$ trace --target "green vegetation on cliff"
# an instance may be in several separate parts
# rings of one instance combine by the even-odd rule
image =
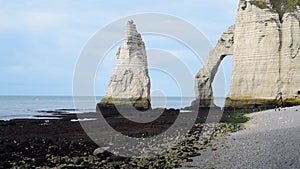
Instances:
[[[298,6],[300,6],[300,0],[269,0],[270,4],[270,8],[268,5],[266,1],[267,0],[254,0],[250,2],[260,8],[264,9],[269,8],[273,10],[275,12],[279,14],[280,18],[282,18],[285,13],[289,12],[293,12],[296,8]]]

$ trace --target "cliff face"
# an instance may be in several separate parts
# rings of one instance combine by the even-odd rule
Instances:
[[[126,28],[123,44],[117,52],[117,62],[109,83],[105,97],[101,102],[106,104],[110,103],[119,104],[125,104],[129,103],[136,107],[144,109],[150,108],[150,79],[148,73],[147,55],[146,54],[145,46],[140,34],[136,31],[136,26],[132,21],[128,21]]]
[[[297,5],[282,13],[278,13],[274,6],[278,7],[268,1],[247,1],[241,0],[240,2],[234,30],[233,31],[233,42],[232,53],[227,53],[233,55],[233,67],[230,92],[226,102],[227,106],[243,107],[264,104],[282,104],[282,102],[290,104],[300,104],[300,14],[300,10]],[[210,93],[211,89],[202,89],[196,84],[196,94],[203,91],[204,95],[198,94],[200,100],[212,98]],[[208,57],[209,60],[217,59],[222,60],[220,53],[227,52],[222,50],[225,46],[221,46],[225,44],[218,43],[212,51],[219,45],[218,49],[222,49],[214,56]],[[196,81],[200,81],[197,77],[201,77],[204,73],[200,70],[196,77]],[[217,63],[212,66],[206,63],[204,67],[216,67],[221,63]],[[211,71],[212,75],[209,81],[212,82],[215,72]]]
[[[228,97],[235,99],[253,98],[270,99],[274,99],[279,92],[280,84],[279,71],[280,73],[281,37],[282,39],[281,25],[278,13],[271,12],[267,9],[261,9],[258,7],[245,2],[245,4],[241,4],[238,13],[235,30],[235,40],[233,56],[233,67],[230,93]]]
[[[230,104],[265,104],[262,102],[291,102],[289,101],[299,102],[300,80],[300,67],[296,65],[300,64],[299,46],[300,42],[300,10],[296,8],[292,11],[287,12],[282,15],[274,11],[271,3],[269,8],[262,8],[250,2],[241,1],[236,21],[235,34],[235,40],[233,56],[233,68],[231,86],[230,92],[228,97],[232,100],[240,100],[236,102],[227,101]]]
[[[290,99],[296,99],[300,100],[300,9],[292,13],[288,13],[283,16],[282,30],[282,40],[281,59],[280,64],[281,62],[280,73],[280,79],[281,83],[280,90],[285,98]]]

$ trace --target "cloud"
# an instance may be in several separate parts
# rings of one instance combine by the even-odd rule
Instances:
[[[48,30],[54,28],[60,28],[63,24],[67,24],[66,22],[68,21],[67,17],[69,16],[65,15],[53,13],[39,12],[38,12],[29,12],[25,14],[25,23],[28,28],[33,32],[42,31],[46,29]]]
[[[5,73],[22,73],[24,71],[24,67],[20,65],[14,65],[12,66],[4,66],[6,67],[2,66],[0,68],[0,72]]]
[[[63,28],[63,26],[69,24],[68,21],[70,21],[70,17],[69,16],[65,14],[61,14],[46,12],[34,12],[20,11],[16,12],[12,11],[0,11],[0,29],[2,32],[5,31],[16,31],[20,32],[28,30],[32,33],[38,33],[55,29]]]
[[[4,46],[1,50],[0,76],[6,81],[28,84],[32,81],[47,81],[60,84],[63,89],[69,88],[72,80],[72,71],[74,70],[76,59],[79,55],[81,50],[92,34],[106,25],[120,18],[138,13],[147,12],[160,12],[177,16],[193,24],[198,29],[208,35],[209,40],[214,41],[218,39],[218,36],[230,26],[230,22],[234,22],[237,5],[237,0],[215,0],[200,2],[197,0],[185,1],[175,0],[163,1],[157,0],[144,2],[137,0],[123,2],[117,1],[70,1],[72,0],[60,1],[55,0],[47,3],[36,0],[29,0],[20,2],[8,1],[2,2],[0,8],[0,44]],[[152,44],[146,42],[147,47],[152,48],[162,48],[170,51],[184,61],[194,73],[200,68],[191,53],[187,53],[180,44],[175,45],[161,39],[152,39]],[[182,29],[178,24],[175,26],[166,24],[162,22],[154,24],[155,22],[146,19],[142,19],[136,24],[141,33],[144,27],[154,27],[165,25],[163,29],[170,30],[174,30],[174,28]],[[122,34],[124,30],[125,22],[115,28],[101,37],[106,42],[115,37],[115,31],[120,30]],[[102,75],[109,78],[114,65],[110,60],[106,66],[103,62],[101,69]],[[200,49],[203,45],[194,40],[195,36],[189,36],[188,41],[195,42],[194,48]],[[32,85],[28,85],[28,93],[33,92],[34,94],[36,86]],[[115,51],[111,51],[108,57],[115,58]],[[93,50],[98,51],[102,44],[97,44]],[[105,91],[106,85],[97,87],[99,89]],[[191,32],[184,30],[180,31],[185,35]],[[11,88],[11,92],[16,94],[16,88]],[[57,94],[70,94],[63,91]],[[40,93],[48,93],[46,89]],[[6,92],[2,87],[1,92]]]

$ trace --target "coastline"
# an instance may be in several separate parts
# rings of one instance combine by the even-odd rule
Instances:
[[[58,156],[68,156],[70,157],[81,156],[87,153],[92,153],[96,146],[83,131],[79,123],[71,122],[71,119],[75,119],[77,118],[76,114],[71,114],[65,115],[61,114],[58,119],[52,119],[48,120],[40,119],[18,119],[6,121],[0,121],[0,155],[0,168],[12,168],[13,166],[17,166],[25,168],[36,167],[45,165],[51,167],[55,165],[47,160],[47,156],[51,157],[51,155]]]
[[[300,106],[294,106],[296,107],[291,107],[272,109],[253,113],[245,115],[251,119],[243,125],[244,129],[219,139],[212,142],[212,149],[200,150],[201,156],[193,158],[193,162],[183,164],[183,169],[188,168],[221,168],[228,168],[232,169],[237,168],[300,168],[299,158],[298,160],[300,149],[299,141],[300,139],[300,123],[298,119],[300,118]]]
[[[94,152],[98,147],[86,134],[78,121],[71,120],[77,118],[77,114],[65,114],[57,112],[56,117],[61,118],[48,120],[42,119],[19,119],[7,121],[0,121],[0,168],[11,168],[15,167],[30,168],[43,168],[41,167],[50,168],[97,168],[101,167],[106,168],[124,167],[131,168],[147,166],[166,168],[180,167],[181,163],[189,161],[191,157],[199,155],[198,150],[210,147],[210,141],[217,137],[225,135],[229,132],[236,131],[236,126],[224,123],[200,124],[195,124],[193,129],[190,134],[186,135],[184,140],[178,145],[173,148],[169,151],[164,152],[153,158],[127,158],[115,156],[103,149],[99,154]],[[119,126],[122,129],[131,127],[124,124]],[[87,113],[86,116],[94,117],[93,113]],[[117,119],[115,123],[120,123]]]

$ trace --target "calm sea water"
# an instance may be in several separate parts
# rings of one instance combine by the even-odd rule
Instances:
[[[47,111],[58,110],[70,113],[93,112],[95,112],[95,103],[90,101],[90,97],[82,97],[80,100],[85,107],[75,111],[75,108],[73,102],[73,97],[69,96],[0,96],[0,120],[6,120],[22,118],[38,118],[33,116],[46,115],[50,115],[39,111]],[[154,97],[150,99],[153,108],[163,107],[168,108],[181,108],[187,106],[189,106],[194,98],[190,97],[184,98],[176,97],[160,98]],[[96,97],[96,101],[99,102],[102,97]]]

